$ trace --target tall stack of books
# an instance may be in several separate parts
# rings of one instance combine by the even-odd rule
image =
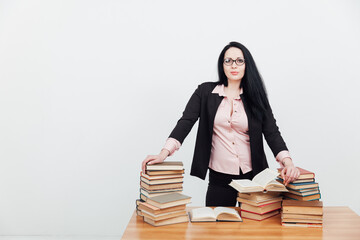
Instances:
[[[186,204],[190,203],[191,197],[185,195],[180,193],[168,193],[155,197],[147,198],[146,202],[140,202],[138,208],[140,210],[143,217],[144,221],[154,226],[160,226],[187,222],[189,221],[189,217],[186,210]]]
[[[321,201],[309,201],[287,200],[283,200],[282,209],[282,215],[281,217],[283,226],[306,227],[322,227],[323,219],[323,205]]]
[[[183,189],[183,176],[184,172],[183,163],[178,161],[167,161],[165,162],[146,166],[146,172],[140,172],[140,199],[136,199],[137,210],[137,214],[143,217],[144,221],[154,226],[160,226],[178,223],[187,222],[189,221],[188,215],[186,211],[186,204],[189,203],[191,198],[185,195],[181,194]]]
[[[147,198],[159,196],[168,193],[172,193],[176,192],[181,193],[183,189],[183,176],[184,170],[183,163],[179,161],[167,161],[159,164],[147,165],[146,168],[146,173],[140,172],[140,198],[145,202]]]
[[[315,175],[313,172],[297,167],[300,171],[300,177],[295,181],[287,185],[288,192],[283,195],[288,199],[307,201],[320,200],[321,196],[319,188],[319,184],[315,181]],[[280,175],[278,181],[282,182],[283,180]],[[282,169],[278,169],[279,173],[280,173]]]
[[[320,201],[321,197],[319,185],[315,180],[315,175],[313,172],[297,167],[300,172],[299,178],[295,181],[287,185],[288,192],[284,193],[285,200],[283,201],[281,215],[282,226],[318,227],[322,227],[323,216],[323,203]],[[279,177],[279,181],[283,181],[280,175]],[[282,169],[278,169],[279,173],[280,173]]]
[[[238,192],[237,200],[240,204],[241,212],[241,217],[250,219],[255,220],[261,221],[276,215],[279,214],[281,208],[282,198],[279,192],[268,192],[266,193],[262,192],[246,193],[242,193]]]

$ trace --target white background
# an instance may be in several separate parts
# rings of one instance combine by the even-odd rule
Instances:
[[[276,119],[296,165],[314,171],[326,206],[348,206],[360,215],[360,197],[357,185],[360,162],[359,98],[360,76],[360,5],[357,1],[143,1],[14,1],[0,1],[0,235],[42,235],[117,237],[121,236],[135,208],[135,201],[139,196],[139,177],[141,161],[149,154],[158,154],[192,94],[199,83],[217,80],[216,61],[221,50],[230,41],[239,41],[249,48],[264,79]],[[184,161],[186,171],[183,193],[192,196],[192,205],[203,206],[207,182],[189,175],[197,124],[182,147],[171,159]],[[279,167],[267,147],[268,162],[271,168]]]

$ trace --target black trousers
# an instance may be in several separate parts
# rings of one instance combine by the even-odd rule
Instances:
[[[236,206],[237,191],[232,187],[228,185],[232,179],[253,179],[253,172],[251,171],[245,174],[243,174],[240,168],[240,175],[233,175],[217,172],[211,169],[210,168],[209,177],[209,182],[206,197],[206,206]]]

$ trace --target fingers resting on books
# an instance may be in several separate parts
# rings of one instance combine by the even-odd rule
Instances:
[[[281,175],[284,180],[284,184],[285,186],[289,183],[295,181],[300,175],[300,171],[294,166],[287,166],[282,170]]]
[[[158,155],[148,155],[142,163],[142,169],[143,173],[145,173],[146,167],[147,164],[151,165],[152,164],[158,163],[162,163],[164,160],[162,156]]]

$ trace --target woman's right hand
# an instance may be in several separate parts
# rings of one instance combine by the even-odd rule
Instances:
[[[162,163],[167,157],[170,153],[168,150],[164,149],[162,149],[162,151],[157,155],[148,155],[142,163],[142,172],[145,173],[146,167],[146,165],[149,165],[158,163]]]

